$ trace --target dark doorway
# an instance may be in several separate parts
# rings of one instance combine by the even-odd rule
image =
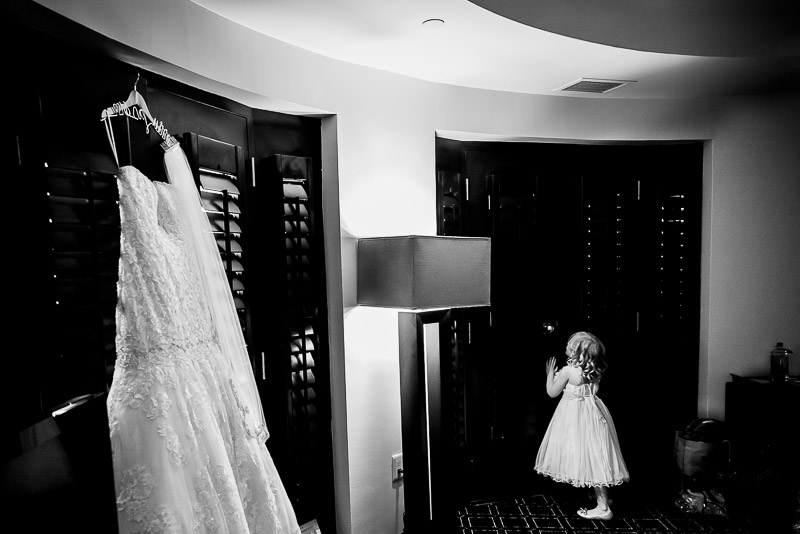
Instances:
[[[703,142],[603,144],[464,142],[437,137],[438,233],[442,234],[492,237],[491,347],[481,356],[481,383],[469,405],[484,407],[464,451],[471,483],[463,486],[464,499],[489,498],[531,490],[549,482],[533,472],[536,453],[558,399],[550,399],[545,392],[545,362],[552,355],[564,366],[566,339],[577,330],[588,330],[606,344],[609,366],[600,391],[616,425],[632,481],[620,491],[671,491],[674,433],[696,416],[699,337],[699,261]]]

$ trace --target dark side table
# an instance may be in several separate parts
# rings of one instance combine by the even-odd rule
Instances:
[[[726,393],[725,404],[726,410],[725,421],[729,430],[740,446],[746,448],[739,453],[747,454],[764,447],[793,451],[792,458],[785,458],[786,462],[793,463],[800,457],[797,453],[800,442],[800,377],[791,377],[787,380],[774,380],[768,376],[744,377],[732,373],[732,380],[726,384]]]
[[[732,380],[726,383],[725,407],[726,411],[725,422],[731,437],[734,474],[731,497],[735,502],[729,503],[729,510],[735,508],[749,526],[776,533],[791,532],[791,526],[800,519],[799,485],[800,475],[800,377],[790,377],[786,379],[774,379],[768,376],[741,376],[732,374]]]

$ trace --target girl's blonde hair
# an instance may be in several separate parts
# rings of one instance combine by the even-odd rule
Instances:
[[[567,350],[568,356],[567,363],[581,368],[583,377],[590,382],[596,382],[600,380],[607,367],[605,359],[605,348],[602,342],[595,336],[587,332],[577,332],[570,337],[567,343]]]

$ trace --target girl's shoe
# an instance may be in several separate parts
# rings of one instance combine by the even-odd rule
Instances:
[[[580,517],[586,519],[605,520],[609,520],[613,518],[613,514],[610,508],[603,512],[596,509],[590,511],[584,508],[580,508],[577,513]]]

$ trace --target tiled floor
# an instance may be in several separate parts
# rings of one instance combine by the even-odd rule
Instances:
[[[650,534],[677,533],[697,534],[704,533],[744,533],[748,531],[737,527],[730,519],[723,517],[684,513],[672,504],[644,506],[614,504],[614,518],[608,521],[588,520],[577,517],[576,510],[581,507],[594,506],[588,493],[583,499],[578,495],[570,496],[537,494],[528,496],[472,502],[458,509],[455,530],[456,534],[586,534],[593,532],[645,533]]]

